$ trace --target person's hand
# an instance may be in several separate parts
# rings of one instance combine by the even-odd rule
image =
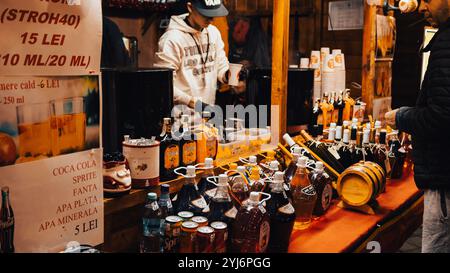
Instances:
[[[395,127],[396,125],[396,115],[399,109],[395,109],[395,110],[390,111],[385,114],[385,117],[386,123],[388,126]]]

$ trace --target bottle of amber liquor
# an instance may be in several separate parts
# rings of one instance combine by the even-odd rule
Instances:
[[[197,149],[196,151],[197,144],[195,140],[195,136],[193,132],[191,130],[189,124],[189,115],[183,115],[181,116],[182,126],[182,136],[180,141],[181,159],[181,165],[184,166],[194,165],[196,164],[197,154]]]
[[[167,181],[175,179],[177,176],[173,171],[180,166],[180,149],[179,142],[173,138],[172,133],[172,129],[171,118],[164,118],[163,123],[163,127],[162,132],[159,138],[160,142],[160,181]]]

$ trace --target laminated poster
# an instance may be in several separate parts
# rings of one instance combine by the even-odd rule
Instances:
[[[10,190],[10,198],[15,217],[15,225],[14,242],[17,252],[61,252],[69,241],[77,241],[82,244],[97,245],[103,243],[103,202],[102,151],[100,147],[100,97],[98,76],[72,76],[68,77],[0,77],[0,186],[8,186]]]

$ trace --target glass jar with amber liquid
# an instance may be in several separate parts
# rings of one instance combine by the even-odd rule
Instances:
[[[291,183],[292,199],[292,203],[294,207],[296,216],[296,220],[294,224],[294,229],[299,230],[303,230],[308,228],[311,223],[313,210],[317,199],[317,195],[313,185],[311,185],[306,166],[308,159],[307,157],[300,157],[298,160],[297,169],[296,173]]]
[[[251,192],[250,197],[239,210],[236,216],[236,218],[232,226],[231,252],[236,253],[265,253],[270,239],[270,218],[265,208],[261,204],[259,192]]]

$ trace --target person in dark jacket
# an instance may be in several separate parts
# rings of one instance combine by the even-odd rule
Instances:
[[[448,164],[450,155],[450,146],[448,142],[450,138],[450,22],[449,18],[450,0],[422,0],[418,11],[423,13],[430,25],[440,28],[423,52],[431,52],[428,67],[417,102],[415,107],[403,107],[386,113],[385,117],[388,125],[395,126],[401,131],[408,133],[412,136],[415,181],[418,187],[424,190],[424,206],[422,244],[422,253],[450,253],[450,222],[449,218],[450,208],[450,165]]]

